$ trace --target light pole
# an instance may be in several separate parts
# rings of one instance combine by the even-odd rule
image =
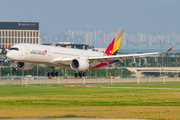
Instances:
[[[160,68],[160,77],[161,75],[161,64],[159,62]]]
[[[162,47],[163,40],[160,41],[161,45],[161,51],[162,52]],[[163,53],[162,53],[161,53],[162,58],[162,68],[163,66]]]
[[[141,58],[139,58],[139,67],[141,67]]]
[[[38,76],[38,65],[37,67],[37,78]]]
[[[0,78],[1,76],[1,69],[3,61],[2,54],[2,49],[0,49],[1,59],[0,72]]]
[[[95,75],[97,78],[97,69],[95,69]]]
[[[2,59],[2,53],[1,56],[1,60],[0,71],[0,78],[1,76],[1,69],[3,60]]]
[[[108,75],[107,67],[106,65],[106,79]]]
[[[165,64],[165,67],[168,68],[168,65],[170,64]],[[168,73],[166,69],[166,71],[166,76]]]
[[[90,79],[91,77],[91,68],[90,70]]]
[[[178,55],[177,55],[177,59],[176,59],[176,73],[178,78],[178,70],[177,70],[178,65],[177,65],[177,61],[178,61]],[[177,49],[177,52],[179,49]],[[178,54],[178,53],[177,53]]]
[[[22,70],[22,75],[24,80],[24,70]]]
[[[121,66],[121,79],[122,77],[122,64]]]
[[[177,59],[178,62],[179,54],[179,49],[177,49],[178,54]],[[178,69],[177,71],[177,77],[178,75]],[[178,68],[178,65],[177,66]]]
[[[11,66],[12,62],[10,60],[10,71],[11,73],[10,74],[12,78],[12,64]]]
[[[126,67],[126,59],[124,59],[124,67]]]
[[[64,79],[64,68],[62,68],[62,76]]]
[[[45,65],[44,72],[45,77],[46,75],[46,67]]]

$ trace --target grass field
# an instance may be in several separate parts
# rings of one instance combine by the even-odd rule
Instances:
[[[117,88],[75,88],[67,87],[31,86],[0,86],[0,118],[9,118],[44,117],[71,117],[110,118],[137,118],[160,119],[180,119],[180,90],[162,89],[159,90],[155,89],[149,89]],[[179,83],[174,82],[165,84],[161,83],[143,83],[138,86],[133,83],[125,83],[113,85],[117,87],[121,86],[126,87],[152,87],[163,88],[166,86],[169,88],[178,88]],[[110,86],[112,85],[105,84],[103,86]]]
[[[165,84],[161,82],[140,82],[138,85],[137,82],[124,82],[120,83],[112,83],[112,86],[111,83],[86,83],[86,85],[94,85],[101,86],[103,85],[105,87],[143,87],[158,88],[180,88],[180,82],[166,82]]]

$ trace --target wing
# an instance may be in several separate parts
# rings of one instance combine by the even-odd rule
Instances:
[[[88,57],[87,60],[89,60],[90,64],[91,63],[94,61],[104,62],[108,64],[108,61],[113,60],[118,60],[122,62],[123,59],[131,59],[135,58],[148,57],[152,57],[161,53],[165,53],[168,52],[174,48],[174,46],[172,47],[166,51],[160,52],[145,53],[139,54],[132,54],[118,55],[102,56]],[[58,64],[70,65],[70,63],[73,59],[77,59],[75,58],[58,58],[54,60],[53,59],[53,63]]]
[[[161,53],[165,53],[171,51],[174,47],[175,46],[172,47],[166,51],[160,52],[145,53],[139,54],[132,54],[118,55],[105,56],[95,57],[89,57],[88,60],[91,61],[98,60],[103,62],[107,62],[106,63],[110,60],[117,60],[122,61],[124,59],[131,59],[135,58],[148,57],[152,57]]]
[[[70,65],[70,62],[74,59],[76,58],[56,58],[58,59],[54,59],[53,62],[55,64],[59,64]]]
[[[154,52],[152,53],[135,54],[131,54],[119,55],[106,56],[96,57],[89,57],[88,59],[89,61],[98,60],[104,62],[106,62],[110,60],[117,60],[122,61],[124,59],[130,59],[144,57],[149,57],[159,54],[159,52]]]

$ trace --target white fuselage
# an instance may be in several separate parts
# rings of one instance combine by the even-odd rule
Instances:
[[[16,44],[11,47],[12,48],[17,48],[20,50],[8,50],[8,52],[6,56],[11,60],[14,61],[22,62],[26,62],[40,64],[44,64],[49,66],[56,67],[69,68],[70,66],[70,62],[64,62],[54,63],[54,60],[58,59],[60,60],[64,58],[76,59],[77,58],[83,58],[85,59],[89,57],[96,56],[103,56],[104,53],[102,53],[94,51],[84,50],[69,48],[59,47],[43,45],[31,44],[20,43],[22,44]],[[100,61],[94,61],[93,64],[96,65],[100,63]],[[92,67],[91,64],[90,67]]]

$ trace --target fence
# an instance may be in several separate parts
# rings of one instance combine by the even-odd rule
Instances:
[[[55,79],[30,79],[26,78],[22,79],[2,79],[1,77],[0,81],[0,85],[7,85],[5,84],[14,85],[21,85],[44,84],[72,84],[70,83],[74,84],[78,84],[95,83],[112,83],[110,84],[116,83],[120,83],[133,82],[137,82],[138,85],[141,82],[163,82],[161,83],[170,82],[178,82],[176,81],[180,82],[180,78],[176,78],[160,77],[147,77],[145,78],[121,78],[111,79],[113,78],[108,79],[104,78],[92,79],[83,78],[79,79],[59,79],[61,78]]]

